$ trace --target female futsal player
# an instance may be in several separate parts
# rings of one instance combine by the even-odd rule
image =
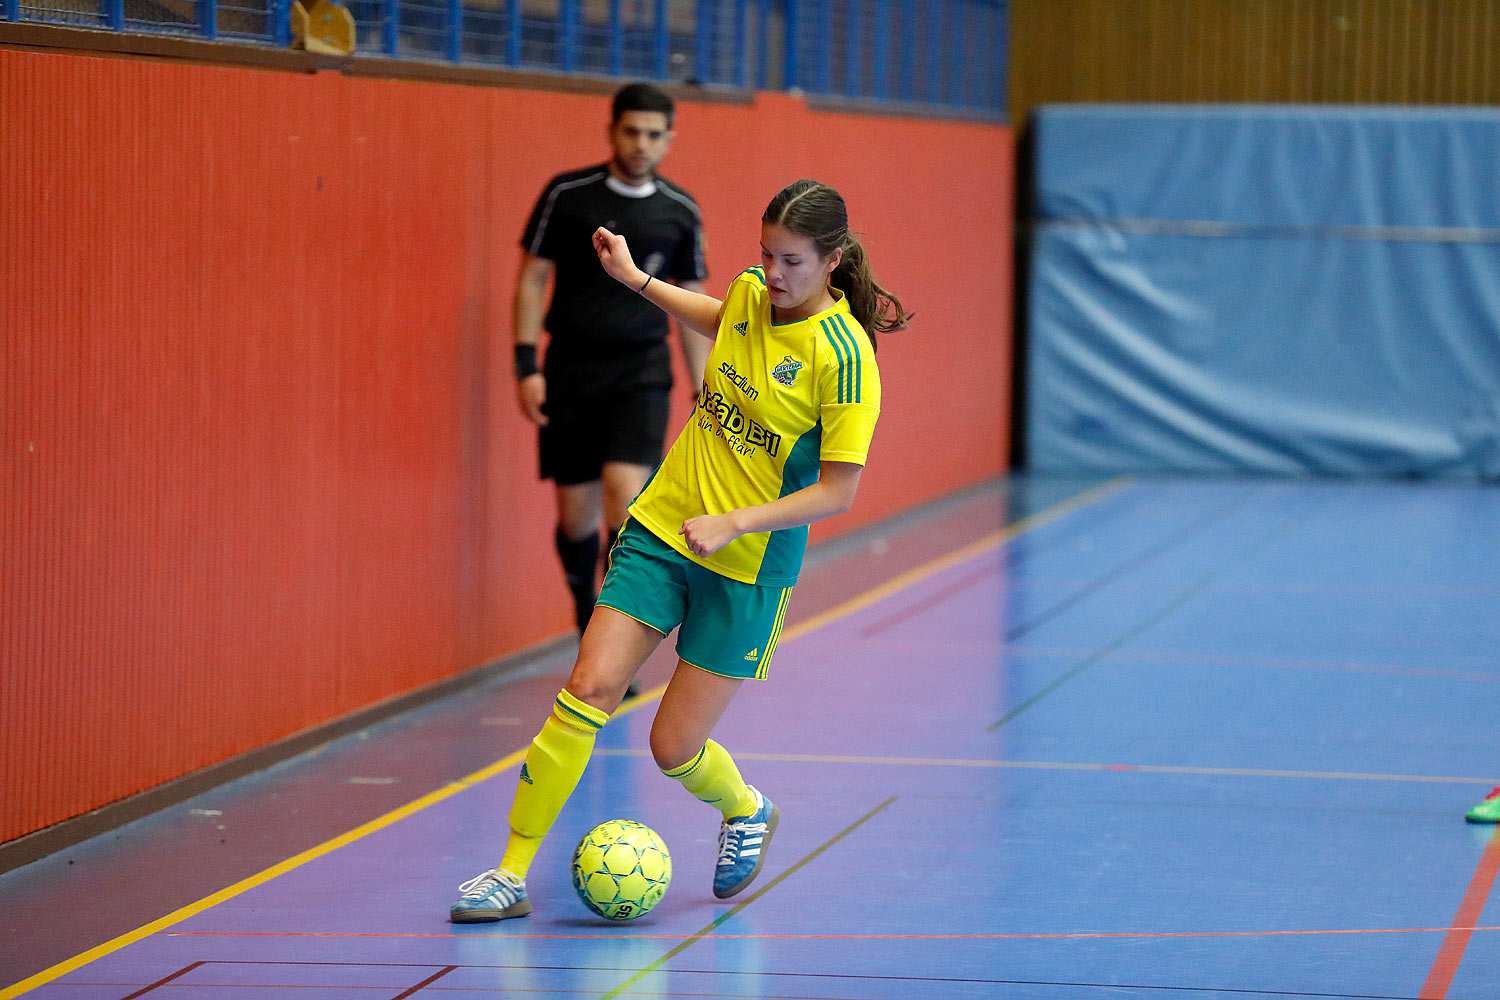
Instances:
[[[635,673],[666,634],[679,627],[677,666],[659,705],[649,738],[654,759],[663,772],[723,814],[713,894],[724,899],[744,890],[760,871],[780,814],[769,798],[743,780],[730,753],[708,737],[745,678],[765,678],[781,631],[788,596],[800,569],[809,524],[849,509],[855,494],[879,411],[880,387],[871,334],[902,328],[908,318],[899,301],[876,283],[841,196],[825,184],[802,179],[777,193],[762,216],[762,263],[736,276],[723,301],[655,280],[635,264],[624,239],[600,227],[592,239],[604,270],[697,332],[715,339],[696,409],[649,483],[631,505],[570,677],[526,755],[510,817],[511,833],[500,865],[465,883],[449,914],[453,922],[493,921],[531,913],[524,880],[537,850],[586,768],[598,731],[621,702]]]

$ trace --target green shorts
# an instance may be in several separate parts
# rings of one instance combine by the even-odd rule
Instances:
[[[628,615],[665,635],[680,626],[676,649],[681,659],[695,666],[727,677],[764,679],[782,630],[790,588],[763,587],[732,580],[692,562],[633,519],[628,520],[610,554],[607,572],[597,603]]]

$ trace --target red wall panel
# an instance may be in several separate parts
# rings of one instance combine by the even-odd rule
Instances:
[[[4,464],[0,504],[0,840],[11,839],[554,635],[568,627],[567,599],[551,551],[551,490],[535,480],[534,435],[514,409],[506,318],[520,226],[550,173],[604,157],[605,98],[0,50],[0,396]],[[856,509],[825,530],[845,530],[1002,472],[1008,431],[1011,136],[1005,127],[808,111],[798,99],[761,94],[752,106],[685,102],[667,172],[699,196],[708,228],[712,290],[757,258],[758,213],[778,187],[799,176],[818,176],[844,191],[882,279],[919,313],[914,329],[882,343],[885,411]],[[685,419],[690,393],[682,388],[673,420]]]

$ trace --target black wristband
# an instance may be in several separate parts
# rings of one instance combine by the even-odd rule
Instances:
[[[533,344],[515,344],[514,349],[514,362],[515,376],[519,380],[540,372],[537,361],[537,347]]]
[[[638,290],[638,294],[643,295],[646,289],[654,278],[653,275],[648,274],[646,280]]]

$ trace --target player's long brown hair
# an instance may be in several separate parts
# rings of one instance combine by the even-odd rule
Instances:
[[[811,239],[820,257],[826,260],[835,250],[842,249],[842,258],[830,277],[830,284],[845,294],[851,313],[869,335],[873,347],[876,341],[875,334],[904,329],[912,315],[904,310],[899,300],[876,282],[861,240],[849,229],[847,208],[842,196],[829,185],[803,178],[785,187],[770,201],[761,221],[782,226],[790,232]]]

